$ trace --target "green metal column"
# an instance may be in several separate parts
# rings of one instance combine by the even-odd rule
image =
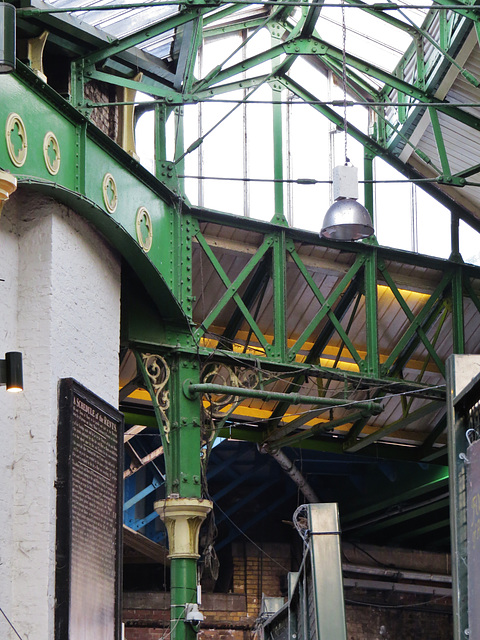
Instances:
[[[155,175],[160,178],[162,174],[163,167],[167,159],[166,154],[166,124],[169,113],[165,105],[161,104],[156,104],[154,110],[154,123],[155,145]]]
[[[463,354],[465,350],[464,321],[463,294],[463,285],[462,270],[460,266],[454,270],[454,274],[452,280],[452,322],[453,344],[453,352],[456,354]]]
[[[200,379],[199,372],[199,364],[196,358],[185,356],[178,356],[169,360],[170,364],[170,442],[168,448],[169,465],[171,477],[167,479],[167,494],[177,494],[183,498],[201,498],[200,455],[200,402],[198,397],[194,398],[187,396],[184,391],[184,386],[190,383],[198,383]]]
[[[186,603],[196,602],[197,560],[190,558],[171,558],[171,584],[170,588],[171,596],[171,636],[172,640],[195,640],[197,632],[194,625],[184,622]]]
[[[82,60],[71,63],[70,89],[71,93],[70,98],[71,104],[80,112],[88,116],[88,111],[84,109],[85,102],[84,87],[85,89],[84,66],[83,61]]]
[[[276,181],[274,185],[275,214],[284,214],[283,179],[283,138],[282,105],[281,103],[282,93],[279,85],[274,84],[272,88],[273,98],[273,137],[274,159],[274,177]]]
[[[201,525],[212,506],[210,501],[202,499],[201,466],[201,401],[199,396],[188,393],[188,386],[200,382],[200,366],[197,357],[179,352],[175,354],[166,353],[162,355],[135,352],[138,370],[142,373],[144,384],[151,397],[164,449],[166,480],[166,499],[155,502],[155,509],[165,523],[168,534],[169,557],[171,561],[171,640],[194,640],[198,631],[197,582],[198,538]],[[182,337],[180,333],[176,338],[179,351]],[[193,609],[194,621],[186,621],[186,616],[191,615]]]
[[[364,151],[364,199],[365,207],[370,214],[373,221],[375,220],[374,215],[374,200],[373,167],[374,155],[365,148]]]
[[[165,523],[168,532],[169,554],[171,561],[171,640],[195,640],[198,625],[185,619],[189,611],[197,606],[197,579],[198,537],[201,524],[212,506],[209,500],[201,500],[201,406],[199,397],[188,393],[187,389],[190,384],[198,384],[200,379],[199,363],[196,357],[182,354],[170,355],[140,354],[136,353],[137,365],[143,376],[145,385],[151,396],[164,448],[166,476],[166,499],[155,502],[155,509]]]
[[[184,175],[185,171],[185,164],[184,155],[185,151],[184,140],[184,107],[177,107],[175,110],[175,154],[174,152],[175,159],[180,158],[176,163],[176,170],[178,175]],[[180,191],[183,195],[184,191],[184,178],[179,178],[178,183]]]

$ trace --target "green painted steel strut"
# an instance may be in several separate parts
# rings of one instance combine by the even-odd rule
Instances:
[[[374,203],[374,169],[373,164],[375,156],[364,148],[364,201],[365,207],[374,221],[375,221]]]
[[[282,108],[281,101],[282,93],[279,85],[274,84],[272,88],[273,98],[273,133],[274,155],[274,176],[277,181],[274,185],[275,207],[275,214],[284,214],[283,176],[283,142],[282,129],[283,125],[282,118]]]
[[[365,297],[366,329],[367,352],[366,359],[366,371],[371,375],[375,377],[379,377],[379,360],[378,337],[378,312],[377,289],[377,255],[375,249],[366,259],[364,270],[364,293]]]
[[[287,302],[286,279],[286,269],[285,232],[279,232],[273,240],[273,278],[274,300],[274,340],[273,345],[274,355],[281,361],[285,361],[287,349],[287,338],[286,315]]]

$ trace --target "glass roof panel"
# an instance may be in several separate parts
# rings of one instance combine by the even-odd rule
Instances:
[[[124,4],[131,4],[131,0],[86,0],[82,3],[82,7],[97,8],[100,10],[76,11],[71,14],[75,19],[97,28],[107,34],[116,38],[123,38],[155,24],[179,11],[179,5],[172,5],[148,7],[149,0],[145,0],[140,8],[132,8],[105,10],[109,5],[118,6]],[[170,48],[174,35],[174,29],[146,41],[139,45],[140,49],[160,58],[168,57]],[[50,0],[49,5],[65,8],[79,6],[78,0]]]
[[[419,27],[424,21],[432,4],[431,0],[421,0],[414,5],[424,4],[426,9],[406,8],[383,12],[386,18],[394,18],[399,22],[398,27],[382,19],[382,12],[368,13],[364,10],[345,4],[343,10],[341,0],[330,2],[323,8],[316,25],[317,32],[322,39],[338,48],[343,49],[343,22],[342,13],[344,14],[346,31],[345,38],[345,48],[348,53],[389,72],[393,71],[412,42],[412,36],[406,31],[399,27],[401,22],[406,26]],[[402,5],[414,4],[412,0],[402,1]],[[366,0],[365,5],[374,4],[376,0]],[[331,6],[334,2],[339,6]]]

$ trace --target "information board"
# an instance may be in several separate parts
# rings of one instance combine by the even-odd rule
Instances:
[[[121,552],[123,463],[123,415],[72,379],[65,379],[60,382],[57,460],[57,515],[55,640],[120,640],[121,634],[120,616],[121,592]]]

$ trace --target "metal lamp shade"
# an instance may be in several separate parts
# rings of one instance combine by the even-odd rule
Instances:
[[[346,198],[338,200],[331,205],[325,216],[321,232],[321,236],[329,239],[341,241],[352,241],[368,237],[374,234],[374,230],[371,218],[367,210],[359,203],[355,200],[350,198]]]
[[[16,20],[15,7],[8,3],[4,3],[0,2],[0,73],[8,73],[15,70],[16,62]]]

